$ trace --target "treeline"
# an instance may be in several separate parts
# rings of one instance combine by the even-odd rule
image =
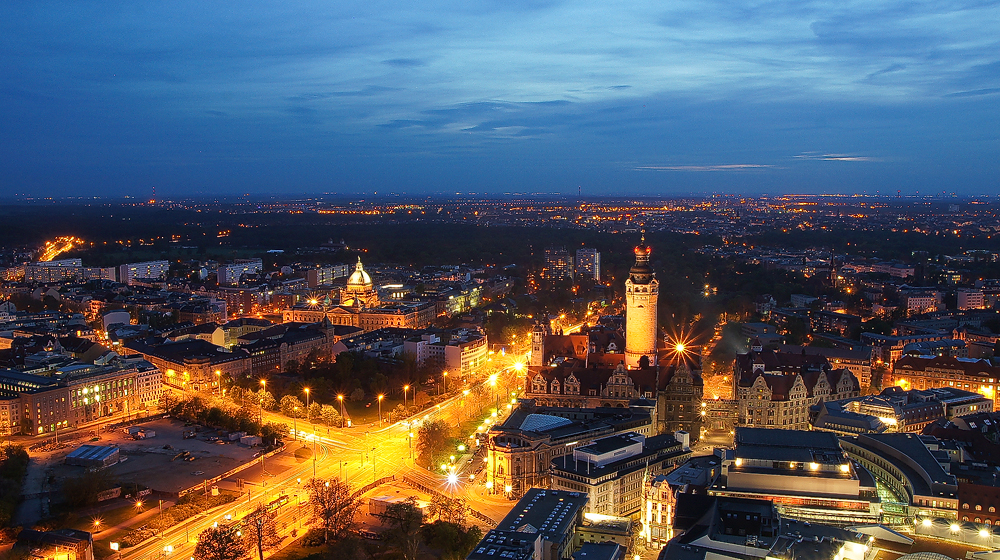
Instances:
[[[27,471],[29,459],[27,451],[21,445],[7,445],[0,448],[0,526],[9,527],[16,508],[20,500],[23,479]]]
[[[275,400],[270,409],[275,409],[284,396],[293,396],[305,402],[305,389],[309,388],[310,407],[314,404],[338,406],[338,395],[343,395],[346,400],[357,401],[374,398],[378,395],[400,395],[404,386],[409,386],[409,397],[414,397],[427,380],[440,375],[441,370],[428,366],[418,366],[415,360],[409,357],[404,357],[394,360],[383,360],[367,357],[359,353],[344,352],[337,355],[335,361],[314,351],[301,363],[289,362],[283,376],[275,376],[268,379],[266,388]],[[259,404],[259,400],[255,400],[246,391],[256,392],[260,390],[259,380],[251,378],[235,380],[236,386],[243,390],[245,401]],[[241,394],[237,392],[237,403]]]
[[[200,397],[192,397],[187,399],[166,403],[166,409],[171,416],[182,420],[232,432],[238,431],[260,436],[264,442],[275,443],[277,439],[287,432],[285,426],[273,423],[260,424],[259,418],[254,416],[252,406],[245,409],[237,404],[216,399],[209,401]]]

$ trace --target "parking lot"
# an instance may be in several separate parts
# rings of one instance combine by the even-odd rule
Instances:
[[[155,432],[155,436],[148,439],[136,440],[124,432],[106,433],[101,435],[100,442],[86,442],[95,445],[118,445],[124,460],[107,470],[124,483],[137,483],[159,491],[176,492],[213,478],[257,457],[262,450],[258,447],[249,447],[226,439],[210,440],[219,437],[219,432],[201,428],[192,439],[183,439],[184,423],[173,419],[159,419],[138,426]],[[63,465],[61,469],[80,469]]]

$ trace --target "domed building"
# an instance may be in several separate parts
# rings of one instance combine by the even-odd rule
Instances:
[[[361,261],[359,257],[354,271],[349,278],[345,287],[342,292],[340,305],[344,306],[366,308],[379,307],[379,299],[370,276],[364,269]]]

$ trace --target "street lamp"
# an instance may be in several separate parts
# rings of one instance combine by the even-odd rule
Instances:
[[[444,392],[447,393],[447,379],[448,373],[447,371],[443,371],[443,378]]]
[[[337,398],[340,403],[341,411],[342,424],[341,428],[345,425],[346,421],[346,417],[344,409],[344,396],[341,394],[337,394]]]
[[[261,378],[260,383],[262,387],[261,393],[259,401],[260,409],[260,417],[261,427],[263,427],[263,403],[264,397],[266,390],[266,380]]]
[[[303,389],[306,397],[306,409],[307,419],[309,419],[311,424],[310,409],[310,400],[309,402],[310,394],[310,389],[307,387]]]
[[[215,374],[217,378],[218,394],[222,395],[221,394],[221,370],[217,370],[216,369]]]
[[[407,391],[409,390],[410,386],[408,385],[404,385],[403,389],[404,391],[404,410],[406,407]]]
[[[384,398],[384,394],[379,394],[378,397],[379,422],[380,427],[382,427],[382,418],[381,405]]]

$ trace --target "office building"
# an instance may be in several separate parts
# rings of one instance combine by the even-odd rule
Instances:
[[[486,435],[486,487],[491,493],[519,497],[530,487],[549,487],[552,462],[560,457],[572,454],[574,449],[606,436],[622,433],[636,432],[644,436],[652,436],[655,429],[650,409],[610,408],[579,409],[564,407],[538,407],[532,400],[522,399],[503,423],[491,427]]]
[[[691,450],[669,433],[648,438],[636,432],[629,432],[599,439],[585,445],[575,447],[571,455],[567,454],[553,459],[551,470],[551,489],[577,491],[589,496],[586,513],[624,517],[638,514],[642,508],[645,478],[668,472],[691,457]]]
[[[906,389],[953,388],[980,393],[988,398],[994,398],[1000,378],[1000,368],[983,359],[960,358],[944,356],[903,356],[894,363],[891,373],[887,373],[883,382],[885,386],[896,385]]]
[[[570,558],[576,548],[576,529],[582,524],[587,497],[579,493],[530,488],[495,529],[490,530],[468,556],[466,560],[560,560]]]
[[[884,433],[880,434],[866,434],[841,438],[842,447],[857,467],[861,467],[876,476],[882,484],[886,485],[903,505],[902,510],[886,511],[884,521],[888,523],[912,523],[917,517],[929,517],[955,520],[958,516],[958,490],[956,477],[948,472],[950,459],[937,438],[907,433]]]
[[[159,261],[151,261],[145,262],[124,264],[119,267],[118,281],[122,283],[131,285],[136,283],[137,280],[154,279],[162,279],[166,278],[169,272],[169,262],[164,260]]]
[[[547,247],[544,252],[544,263],[542,271],[542,277],[549,280],[568,279],[573,279],[573,256],[563,247]]]
[[[881,521],[881,501],[876,490],[875,480],[870,472],[852,463],[834,434],[821,432],[754,428],[736,428],[734,440],[735,449],[724,451],[720,474],[708,491],[711,495],[729,497],[772,500],[783,515],[791,518],[842,525],[877,523]]]
[[[587,248],[581,248],[576,251],[575,259],[576,263],[576,272],[579,278],[586,278],[598,282],[602,279],[600,270],[601,264],[601,253],[595,249]]]
[[[985,300],[983,291],[978,289],[969,289],[961,288],[957,290],[957,308],[960,310],[968,310],[983,309],[985,306]]]
[[[929,424],[941,419],[993,411],[993,401],[978,393],[950,388],[939,388],[907,391],[897,386],[885,388],[879,395],[870,395],[841,400],[824,402],[814,406],[815,417],[812,422],[814,429],[829,431],[843,435],[853,435],[861,433],[910,432],[918,433]]]
[[[74,428],[112,416],[125,416],[147,413],[157,408],[163,391],[160,370],[153,364],[137,356],[122,358],[112,353],[102,361],[104,365],[73,363],[60,367],[45,375],[26,373],[10,369],[0,370],[0,433],[35,435],[50,434],[60,429]]]
[[[223,285],[239,285],[240,279],[243,275],[257,275],[261,273],[263,269],[262,259],[256,258],[254,259],[236,259],[233,264],[220,266],[217,271],[217,276],[218,284]]]
[[[660,552],[659,560],[745,560],[750,558],[787,559],[867,560],[876,556],[871,547],[880,544],[871,535],[818,523],[802,523],[784,516],[768,500],[713,497],[691,494],[682,494],[677,497],[677,514],[673,528],[675,535]]]

